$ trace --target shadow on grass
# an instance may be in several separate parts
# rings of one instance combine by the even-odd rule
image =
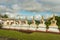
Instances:
[[[2,37],[0,36],[0,40],[19,40],[14,38]]]

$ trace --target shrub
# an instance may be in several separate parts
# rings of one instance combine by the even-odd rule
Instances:
[[[3,25],[0,23],[0,29],[1,29]]]

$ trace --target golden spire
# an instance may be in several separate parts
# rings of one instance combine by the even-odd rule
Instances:
[[[56,22],[57,24],[57,21],[55,19],[55,14],[53,14],[53,19],[51,21],[51,25],[49,26],[57,26]]]
[[[41,20],[43,20],[45,18],[42,16]]]
[[[34,15],[32,19],[33,21],[34,19]]]
[[[25,17],[25,23],[28,24],[27,17]]]
[[[20,24],[21,24],[21,20],[20,15],[16,15],[20,18],[18,19]]]
[[[42,15],[40,22],[42,24],[44,24],[44,17]]]
[[[25,17],[25,20],[27,20],[27,17]]]
[[[55,20],[55,14],[53,14],[53,20]]]
[[[35,24],[34,16],[33,15],[32,22]]]

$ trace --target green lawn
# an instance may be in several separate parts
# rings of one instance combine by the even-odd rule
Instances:
[[[29,33],[31,34],[21,32],[9,30],[4,30],[0,29],[0,36],[12,38],[17,38],[19,40],[60,40],[60,34],[47,33],[37,32]]]

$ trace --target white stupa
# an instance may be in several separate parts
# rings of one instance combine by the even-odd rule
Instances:
[[[33,15],[32,24],[30,24],[30,26],[29,30],[34,31],[36,31],[37,27],[36,23],[34,19],[34,17]]]
[[[9,22],[9,24],[10,22],[9,29],[14,29],[14,28],[16,25],[14,20],[10,20]]]
[[[38,26],[37,31],[46,31],[46,27],[45,22],[43,16],[42,17],[40,21],[40,24]]]
[[[23,29],[21,30],[28,30],[29,29],[29,25],[27,19],[27,17],[25,17],[25,21],[24,22],[26,23],[23,23],[21,28]]]
[[[20,29],[21,25],[21,20],[18,20],[18,22],[14,21],[15,22],[11,25],[11,29],[15,29],[20,30],[21,28]]]
[[[9,20],[5,20],[7,21],[4,21],[3,26],[2,28],[9,29],[9,24],[10,26]]]
[[[59,32],[59,30],[57,24],[56,25],[57,21],[55,19],[55,15],[53,15],[53,19],[51,20],[51,24],[49,26],[48,31],[51,32]]]

